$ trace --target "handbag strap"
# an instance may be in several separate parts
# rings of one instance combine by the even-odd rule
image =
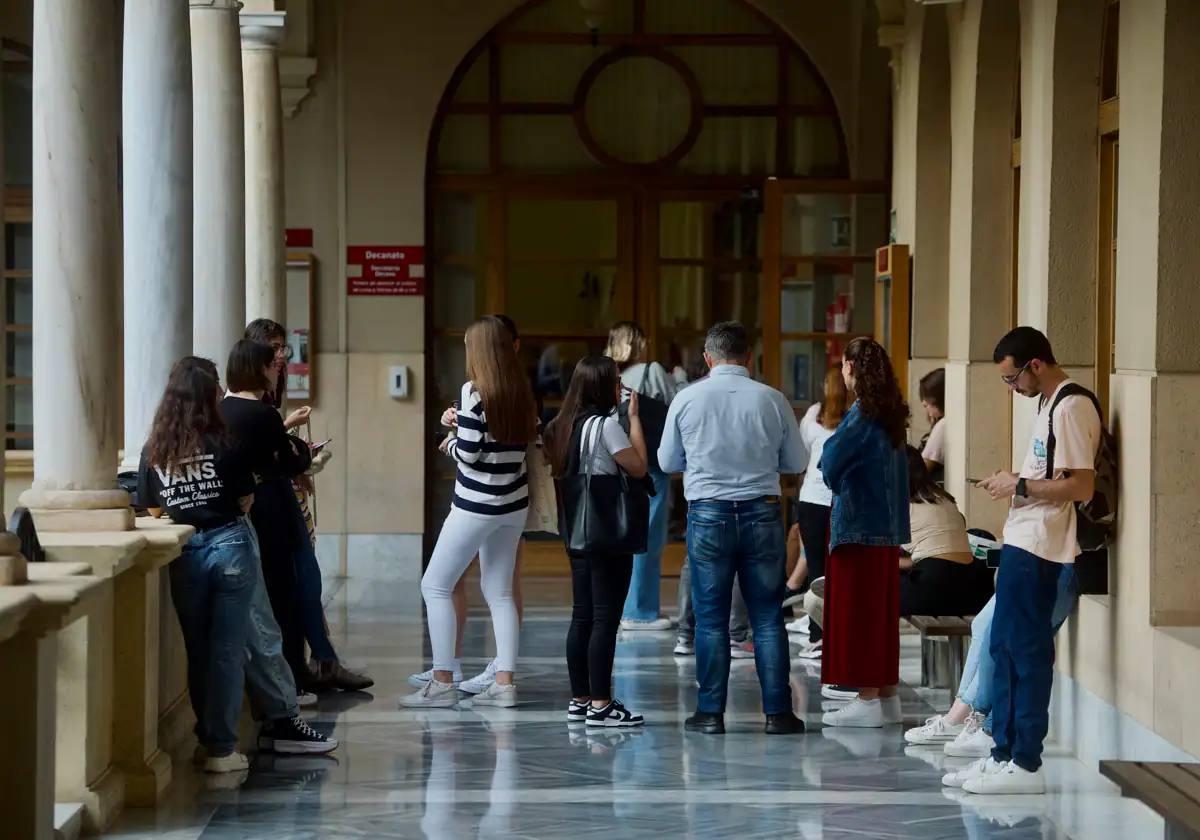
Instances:
[[[585,476],[590,480],[593,474],[598,445],[602,442],[602,430],[604,418],[597,415],[587,420],[583,430],[584,446],[583,459],[585,463]],[[587,424],[592,424],[590,431]]]

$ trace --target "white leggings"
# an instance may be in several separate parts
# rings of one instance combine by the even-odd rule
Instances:
[[[452,508],[443,526],[421,584],[430,632],[434,670],[453,671],[457,623],[451,596],[453,589],[477,552],[480,560],[481,588],[491,612],[497,652],[496,667],[498,671],[514,672],[519,640],[519,626],[516,607],[512,595],[512,581],[516,560],[517,546],[527,519],[527,510],[496,516],[482,516]]]

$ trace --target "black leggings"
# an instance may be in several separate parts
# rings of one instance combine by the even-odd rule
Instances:
[[[899,596],[901,616],[921,615],[942,616],[972,616],[982,610],[994,593],[993,570],[988,568],[983,560],[977,559],[969,564],[961,564],[932,556],[917,562],[911,570],[901,574]]]
[[[612,699],[612,674],[617,634],[632,575],[632,555],[572,555],[570,559],[574,600],[571,622],[566,641],[566,652],[572,695],[577,697]]]
[[[798,523],[807,563],[807,578],[806,589],[815,580],[824,576],[826,558],[829,541],[830,515],[831,507],[807,502],[799,502],[798,507]],[[822,637],[822,630],[816,622],[810,622],[810,642],[820,641]]]

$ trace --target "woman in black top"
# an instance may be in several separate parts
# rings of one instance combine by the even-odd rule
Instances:
[[[304,537],[294,526],[292,515],[295,504],[291,479],[307,470],[312,460],[308,444],[287,434],[277,410],[261,399],[269,386],[275,367],[275,354],[270,346],[243,338],[233,347],[227,365],[228,392],[220,407],[221,413],[232,435],[244,451],[257,480],[254,505],[249,515],[259,542],[263,573],[273,610],[283,638],[283,651],[298,686],[305,687],[311,680],[304,658],[304,639],[298,608],[298,597],[294,559]]]
[[[207,753],[205,768],[208,772],[238,772],[249,767],[246,756],[236,752],[238,723],[242,705],[245,653],[252,596],[257,579],[257,556],[254,538],[242,515],[251,506],[254,483],[249,464],[228,433],[219,411],[220,393],[212,362],[189,356],[176,363],[155,416],[143,456],[139,493],[154,516],[169,515],[174,522],[193,526],[197,529],[169,569],[172,597],[184,637],[188,663],[189,696],[197,719],[195,733]]]

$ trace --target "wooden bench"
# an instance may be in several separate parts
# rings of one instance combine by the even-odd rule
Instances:
[[[930,688],[935,670],[935,639],[944,639],[948,647],[949,655],[950,685],[937,685],[931,687],[946,688],[956,690],[963,671],[965,659],[965,641],[970,638],[972,616],[910,616],[906,620],[921,633],[921,685]]]
[[[1140,800],[1164,818],[1166,824],[1164,836],[1168,840],[1200,839],[1200,763],[1147,762],[1106,760],[1099,763],[1100,773],[1119,785],[1122,795]]]

